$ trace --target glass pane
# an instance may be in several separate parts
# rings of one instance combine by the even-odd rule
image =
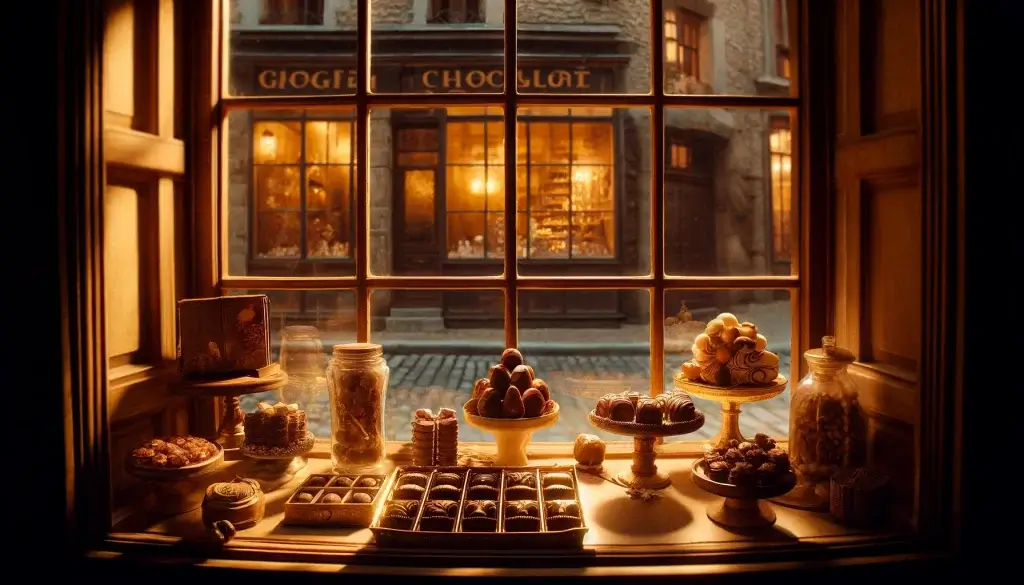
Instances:
[[[475,380],[487,376],[488,368],[496,362],[504,348],[504,294],[500,291],[434,291],[374,290],[370,297],[372,321],[371,342],[382,344],[390,370],[390,378],[385,407],[386,420],[385,429],[389,440],[410,441],[413,415],[418,408],[429,408],[436,413],[442,408],[453,408],[459,415],[459,442],[493,441],[493,437],[467,425],[462,406],[469,400]]]
[[[619,275],[628,276],[649,274],[651,158],[649,109],[641,108],[570,107],[556,116],[538,116],[534,107],[527,110],[531,115],[519,117],[518,128],[527,127],[525,144],[518,145],[519,206],[517,210],[519,273],[529,275]]]
[[[334,344],[355,342],[356,321],[355,296],[352,291],[270,291],[232,289],[224,291],[225,295],[266,294],[270,302],[270,326],[272,357],[288,374],[288,384],[281,389],[240,397],[242,412],[255,412],[260,401],[294,403],[307,412],[309,428],[317,438],[330,438],[330,414],[326,383],[324,373]]]
[[[232,111],[227,120],[227,188],[225,193],[228,218],[228,271],[233,276],[341,276],[354,274],[354,206],[356,166],[353,154],[354,122],[349,107],[328,111],[277,110],[265,111]]]
[[[644,395],[651,395],[650,369],[651,365],[649,320],[650,294],[645,290],[521,290],[518,307],[519,347],[527,364],[532,366],[537,377],[545,381],[552,399],[560,405],[559,424],[533,435],[533,441],[573,441],[579,433],[597,434],[607,441],[621,441],[629,439],[597,430],[588,423],[588,414],[599,397],[612,392],[636,391]]]
[[[352,2],[337,3],[325,0],[232,0],[228,5],[227,24],[228,28],[227,89],[229,94],[238,96],[341,95],[355,93],[358,67],[356,56],[356,4]],[[329,59],[311,58],[313,54],[329,55]]]
[[[517,88],[520,93],[575,94],[648,94],[652,88],[650,66],[651,2],[644,0],[594,2],[579,0],[556,3],[532,0],[517,0],[517,34],[519,65]]]
[[[504,229],[499,218],[504,211],[504,126],[501,109],[468,106],[459,108],[372,109],[370,132],[370,227],[371,273],[380,275],[445,276],[499,275],[503,272]]]
[[[381,93],[499,93],[504,90],[504,57],[503,10],[500,2],[467,1],[441,2],[434,0],[378,0],[371,3],[371,73],[374,80],[374,92]],[[351,11],[355,13],[355,2],[351,1]]]
[[[666,392],[675,390],[674,376],[681,375],[682,364],[694,359],[692,348],[696,337],[704,332],[708,322],[724,312],[733,314],[739,322],[752,322],[756,327],[756,333],[766,339],[766,350],[778,357],[778,371],[790,380],[788,387],[777,396],[763,401],[741,405],[740,431],[746,438],[762,432],[783,440],[789,436],[789,410],[791,389],[798,379],[799,360],[792,361],[792,331],[790,295],[788,291],[696,291],[668,290],[665,294],[665,376]],[[665,439],[674,442],[712,439],[722,427],[721,405],[714,401],[691,395],[696,406],[706,417],[705,425],[695,434]]]
[[[687,2],[686,8],[676,7],[665,10],[663,22],[665,36],[664,91],[668,94],[712,94],[788,96],[796,94],[796,88],[789,82],[788,63],[782,63],[774,48],[791,46],[787,12],[793,2],[744,2],[727,8],[720,3],[702,2]],[[645,36],[634,41],[644,45],[651,41]]]
[[[790,275],[796,272],[794,247],[798,233],[797,204],[793,187],[794,155],[788,112],[745,109],[705,109],[667,108],[665,114],[665,196],[664,209],[666,273],[670,275],[707,276]],[[675,162],[671,157],[673,148],[678,148]]]

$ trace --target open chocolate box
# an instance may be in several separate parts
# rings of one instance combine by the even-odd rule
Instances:
[[[381,494],[388,487],[387,476],[375,474],[339,474],[330,473],[309,475],[285,503],[284,523],[296,525],[349,526],[367,527],[373,519],[376,505],[381,501]]]
[[[409,467],[397,468],[370,527],[379,546],[390,547],[426,548],[521,549],[581,548],[587,529],[578,492],[578,478],[573,466],[529,467]]]

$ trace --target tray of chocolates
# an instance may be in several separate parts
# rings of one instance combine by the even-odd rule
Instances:
[[[577,549],[582,547],[587,528],[579,497],[578,480],[574,466],[565,466],[504,468],[499,467],[415,467],[399,467],[370,527],[379,546],[388,547],[507,550],[512,549]]]
[[[375,474],[338,474],[328,473],[311,475],[307,477],[286,502],[283,523],[293,525],[368,527],[373,519],[377,506],[382,500],[381,494],[387,490],[391,477]]]
[[[595,409],[589,413],[590,422],[596,427],[610,432],[622,434],[643,434],[653,436],[669,436],[694,432],[704,425],[704,415],[698,411],[690,397],[685,392],[676,392],[661,394],[654,398],[641,396],[637,391],[605,395],[598,400]]]

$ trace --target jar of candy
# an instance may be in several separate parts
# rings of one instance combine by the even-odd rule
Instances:
[[[858,391],[847,371],[847,366],[856,359],[850,351],[836,346],[834,336],[824,336],[821,348],[809,350],[803,354],[810,371],[792,391],[790,418],[790,458],[798,480],[796,488],[780,500],[786,504],[806,509],[827,510],[829,506],[830,480],[839,471],[860,467],[866,463],[867,451],[867,418],[859,400]]]
[[[362,471],[377,467],[384,462],[386,451],[384,420],[385,398],[389,375],[389,369],[383,357],[383,351],[381,345],[366,343],[353,343],[333,346],[333,358],[329,362],[327,370],[327,381],[331,412],[332,440],[332,460],[336,471]]]
[[[281,391],[281,401],[287,404],[295,403],[308,412],[311,406],[319,402],[317,394],[323,391],[324,366],[326,358],[318,329],[312,326],[293,326],[283,327],[281,338],[280,361],[281,367],[288,375],[288,383]]]

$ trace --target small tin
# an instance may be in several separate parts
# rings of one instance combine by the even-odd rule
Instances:
[[[210,529],[215,521],[228,520],[236,529],[241,530],[249,528],[255,525],[263,519],[265,510],[265,496],[258,482],[254,479],[236,478],[232,481],[214,483],[207,488],[202,505],[202,519],[205,526]]]

